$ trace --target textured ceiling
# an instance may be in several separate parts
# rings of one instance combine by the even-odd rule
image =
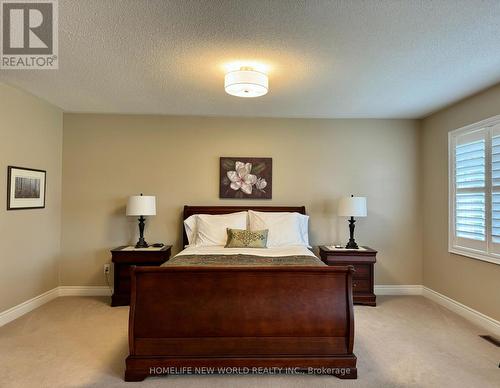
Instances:
[[[59,0],[59,70],[0,70],[0,81],[20,87],[51,102],[67,111],[84,112],[210,115],[282,117],[355,117],[418,118],[500,81],[500,0],[420,0],[273,1],[247,0],[237,1],[87,0]],[[223,89],[224,64],[235,60],[261,61],[269,66],[270,91],[266,96],[255,99],[243,99],[226,95]]]

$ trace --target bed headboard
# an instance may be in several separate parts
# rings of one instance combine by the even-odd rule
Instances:
[[[183,213],[183,220],[195,214],[225,214],[243,211],[251,210],[265,212],[296,212],[302,214],[306,214],[305,206],[292,207],[290,206],[191,206],[185,205]],[[186,246],[188,243],[187,236],[185,232],[184,226],[182,226],[183,234],[183,246]]]

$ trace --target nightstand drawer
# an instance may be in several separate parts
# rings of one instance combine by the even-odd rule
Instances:
[[[369,279],[370,277],[370,265],[360,264],[354,264],[353,267],[354,265],[355,272],[353,276],[354,279]]]
[[[367,292],[371,291],[370,284],[370,280],[366,279],[353,279],[352,284],[353,288],[353,292]]]
[[[331,255],[333,254],[328,254],[326,255],[326,259],[330,264],[330,262],[334,263],[335,262],[350,262],[354,261],[364,263],[373,263],[376,261],[374,255],[356,255],[350,254],[352,255],[339,254]]]
[[[338,254],[334,255],[327,255],[327,261],[330,262],[339,262],[348,261],[352,260],[352,256],[344,255],[340,254],[336,255]]]

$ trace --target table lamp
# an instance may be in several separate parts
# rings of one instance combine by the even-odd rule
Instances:
[[[140,196],[130,196],[127,203],[126,214],[128,216],[139,216],[139,228],[140,236],[135,248],[146,248],[149,246],[144,238],[144,234],[145,220],[144,216],[152,216],[156,215],[156,196],[144,196],[141,192]]]
[[[338,208],[338,215],[344,217],[350,217],[349,222],[350,238],[345,248],[348,249],[359,249],[359,248],[354,238],[355,221],[354,217],[367,217],[367,204],[366,197],[354,197],[352,194],[351,197],[345,197],[341,198]]]

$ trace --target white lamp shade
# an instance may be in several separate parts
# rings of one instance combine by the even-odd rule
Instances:
[[[342,197],[339,203],[338,210],[338,216],[353,217],[367,217],[367,201],[366,197]]]
[[[140,196],[133,196],[129,197],[126,210],[126,216],[152,216],[156,215],[156,196]]]
[[[225,77],[225,90],[228,94],[239,97],[257,97],[265,95],[268,91],[268,77],[266,74],[250,69],[243,68],[241,69],[227,73]]]

